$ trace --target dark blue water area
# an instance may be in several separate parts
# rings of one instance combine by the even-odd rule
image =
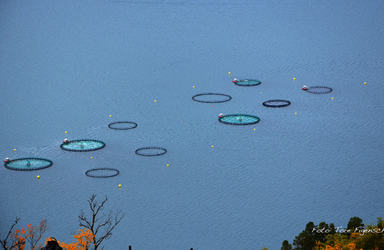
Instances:
[[[108,195],[109,207],[127,213],[124,220],[105,244],[105,249],[126,249],[130,243],[137,249],[194,249],[207,250],[279,248],[284,239],[292,240],[303,228],[308,221],[334,223],[338,226],[345,226],[351,216],[359,216],[367,223],[375,223],[377,217],[382,216],[383,163],[384,57],[383,0],[329,1],[302,0],[220,1],[99,0],[95,1],[2,0],[0,4],[0,40],[1,132],[0,155],[4,158],[38,157],[52,159],[53,167],[36,172],[22,172],[0,169],[1,218],[0,231],[5,232],[15,216],[22,217],[21,224],[38,224],[42,218],[48,219],[49,234],[64,242],[72,242],[71,234],[78,230],[77,216],[81,210],[87,211],[87,198],[95,192],[100,199]],[[64,138],[74,139],[85,138],[100,140],[107,146],[97,152],[63,152],[59,146]],[[217,118],[219,113],[230,114],[239,113],[252,114],[262,118],[258,124],[243,127],[220,124]],[[215,104],[198,103],[191,100],[192,95],[204,92],[227,93],[233,98],[230,102]],[[113,178],[97,179],[84,176],[90,168],[117,168],[121,174]],[[167,148],[167,154],[157,157],[141,157],[135,154],[136,148],[155,146]],[[109,129],[107,125],[115,121],[134,121],[139,125],[136,129],[121,131]],[[313,95],[300,90],[304,86],[330,86],[335,91],[326,95]],[[293,102],[289,107],[278,109],[265,108],[261,103],[270,99],[285,99]],[[239,79],[259,79],[264,83],[254,87],[237,87],[227,73]]]

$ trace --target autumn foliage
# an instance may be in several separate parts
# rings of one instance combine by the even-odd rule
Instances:
[[[65,250],[88,250],[93,241],[94,237],[94,236],[90,230],[86,229],[79,229],[77,234],[72,237],[76,240],[74,241],[76,242],[67,244],[68,243],[61,242],[51,238],[46,239],[45,245],[49,241],[53,241],[51,240],[57,241],[58,244]]]
[[[15,226],[19,223],[19,218],[16,218],[15,222],[11,226],[5,238],[0,240],[1,245],[5,250],[18,249],[25,249],[27,244],[29,245],[29,249],[33,250],[40,249],[41,245],[38,243],[41,239],[47,228],[46,224],[46,220],[42,220],[38,226],[33,226],[30,224],[28,224],[26,229],[23,228],[14,230]]]
[[[315,248],[317,250],[362,250],[362,248],[360,249],[356,247],[356,243],[355,241],[361,236],[357,233],[352,233],[350,237],[346,238],[347,237],[333,237],[332,242],[333,243],[322,243],[318,241]]]

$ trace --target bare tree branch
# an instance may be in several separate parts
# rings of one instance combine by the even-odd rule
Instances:
[[[81,215],[78,216],[81,228],[82,227],[84,227],[91,230],[91,225],[90,223],[84,215],[83,211],[81,214]]]
[[[9,237],[12,235],[13,228],[17,225],[20,219],[19,217],[16,217],[15,220],[11,226],[5,238],[6,239],[1,239],[0,242],[1,246],[6,250],[10,247],[7,245]],[[12,246],[14,242],[12,242],[11,247],[12,250]]]
[[[38,244],[42,237],[45,232],[46,232],[47,228],[47,222],[46,220],[42,220],[37,228],[36,227],[32,227],[29,232],[28,237],[26,237],[32,250],[36,249],[37,244]]]
[[[112,210],[106,217],[102,212],[108,200],[107,195],[104,200],[100,204],[96,199],[96,195],[92,194],[88,201],[88,205],[90,209],[91,214],[89,219],[85,216],[83,211],[79,217],[78,215],[80,227],[83,227],[88,229],[92,232],[94,236],[93,240],[94,250],[97,250],[102,242],[106,240],[112,236],[112,232],[121,221],[124,217],[124,215],[121,215],[121,212],[117,212],[113,216]]]

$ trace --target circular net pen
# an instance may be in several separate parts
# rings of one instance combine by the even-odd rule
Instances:
[[[291,103],[291,102],[287,100],[278,99],[274,99],[272,100],[268,100],[262,103],[263,106],[267,107],[276,108],[280,108],[289,106]]]
[[[166,149],[162,147],[144,147],[136,149],[135,154],[137,155],[144,156],[148,157],[159,156],[163,155],[167,153],[167,149]]]
[[[32,171],[39,170],[51,167],[54,163],[50,160],[42,158],[18,158],[20,159],[11,160],[5,163],[5,165],[4,165],[7,169],[19,171]]]
[[[233,83],[238,86],[242,86],[247,87],[257,86],[261,84],[262,82],[258,80],[252,79],[244,79],[242,80],[234,80]]]
[[[204,103],[222,103],[230,101],[232,98],[230,95],[218,93],[199,93],[201,94],[194,95],[192,98],[192,100],[197,102]]]
[[[65,142],[60,145],[61,149],[65,150],[66,151],[79,152],[83,152],[94,151],[99,150],[105,147],[105,143],[101,141],[97,140],[89,139],[80,139],[78,140],[71,140],[67,142]]]
[[[109,124],[108,123],[108,128],[115,130],[127,130],[136,128],[138,125],[137,123],[129,121],[119,121],[117,122],[113,122]]]
[[[87,170],[85,173],[86,176],[93,178],[109,178],[118,176],[120,173],[120,171],[116,169],[110,168],[95,168],[93,169]]]
[[[302,89],[306,92],[314,94],[328,94],[332,92],[333,90],[332,88],[325,86],[312,86],[310,87],[305,88],[307,89]]]
[[[218,117],[219,122],[230,125],[251,125],[256,124],[260,122],[260,118],[256,116],[252,115],[242,114],[231,114],[227,115],[223,115]]]

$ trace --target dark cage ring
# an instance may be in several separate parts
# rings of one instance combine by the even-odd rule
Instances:
[[[332,88],[324,86],[310,86],[312,87],[308,87],[305,91],[306,92],[314,94],[327,94],[332,92],[333,90]]]
[[[108,127],[111,129],[118,130],[127,130],[136,128],[138,125],[137,123],[129,121],[121,121],[117,122],[113,122],[109,124],[108,123]]]
[[[167,153],[167,149],[160,147],[141,147],[143,148],[136,149],[135,154],[142,156],[159,156],[163,155]],[[145,151],[150,151],[153,150],[157,150],[160,152],[150,153],[145,153]]]
[[[262,103],[263,106],[268,107],[277,108],[289,106],[291,103],[290,101],[286,100],[276,99],[272,99],[274,100],[268,100]]]
[[[230,101],[232,98],[230,95],[218,93],[199,93],[201,94],[197,94],[192,97],[192,100],[197,102],[206,103],[221,103]],[[222,99],[216,100],[213,97],[212,100],[205,100],[202,98],[198,98],[201,97],[211,97],[209,96],[214,97],[223,97]]]
[[[108,178],[118,176],[120,173],[120,171],[116,169],[110,168],[95,168],[93,169],[87,170],[85,173],[86,176],[94,178]]]

